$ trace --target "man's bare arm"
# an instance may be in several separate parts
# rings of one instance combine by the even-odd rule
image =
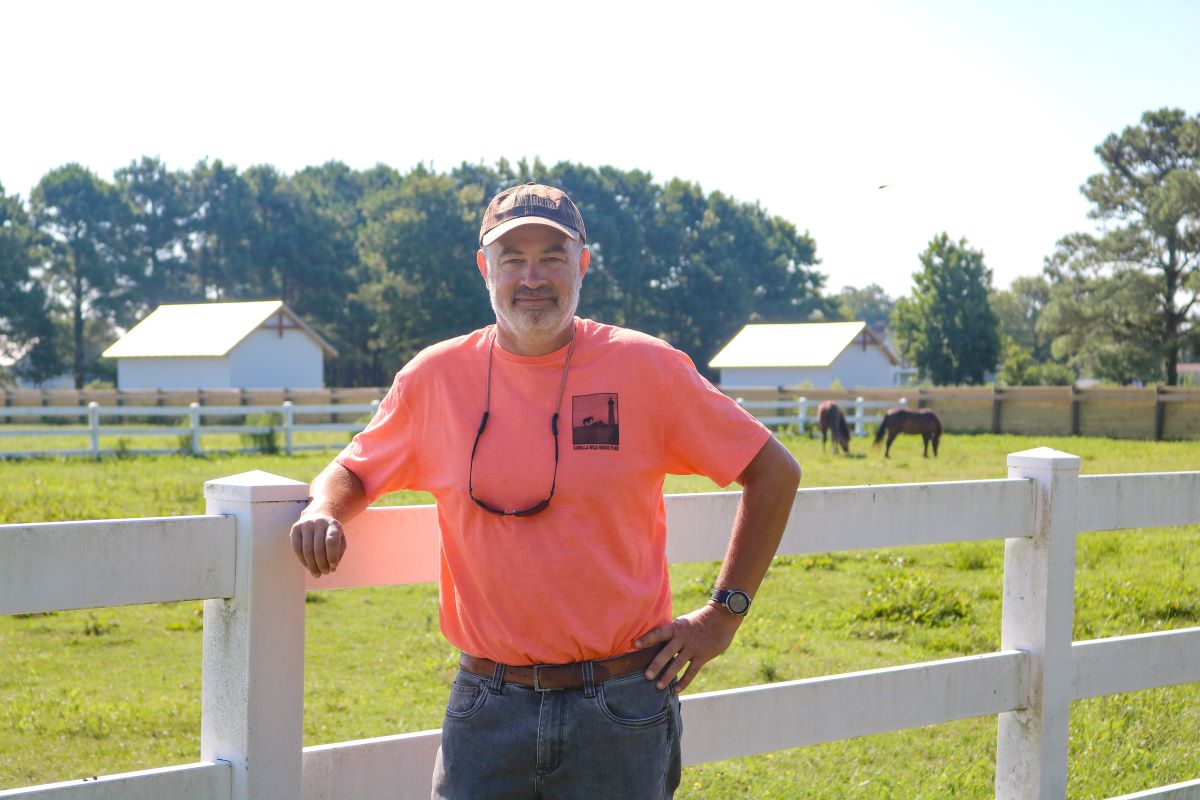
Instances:
[[[752,595],[756,593],[777,550],[795,497],[801,474],[801,469],[784,446],[772,436],[738,478],[743,490],[728,549],[717,582],[717,587],[742,590]],[[687,669],[679,680],[679,691],[686,689],[704,665],[727,649],[743,619],[710,601],[707,605],[643,635],[636,643],[641,648],[663,642],[667,643],[647,669],[647,679],[657,678],[660,689],[687,664]]]
[[[310,487],[312,498],[291,530],[291,542],[296,556],[315,578],[335,571],[347,547],[347,540],[342,525],[363,511],[368,506],[366,494],[361,482],[353,472],[333,461],[314,479]]]

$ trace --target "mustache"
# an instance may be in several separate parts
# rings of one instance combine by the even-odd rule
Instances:
[[[558,293],[551,287],[542,287],[535,289],[524,287],[517,287],[513,292],[512,296],[514,300],[523,298],[530,299],[558,299]]]

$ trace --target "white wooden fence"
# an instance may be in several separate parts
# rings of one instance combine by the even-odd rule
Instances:
[[[796,424],[802,432],[808,422],[818,422],[817,404],[802,395],[795,400],[761,401],[747,401],[740,397],[735,398],[739,405],[755,414],[759,421],[768,426],[773,425]],[[853,404],[853,414],[847,413],[849,408],[839,403],[855,436],[863,437],[868,435],[867,425],[882,422],[882,415],[867,415],[866,409],[884,409],[898,406],[903,407],[907,406],[907,399],[902,397],[895,403],[888,401],[867,401],[861,396],[857,396]],[[776,412],[791,412],[794,408],[794,413],[781,413],[762,415],[756,412],[768,410]]]
[[[120,452],[132,454],[153,454],[186,452],[198,455],[204,453],[202,437],[211,434],[267,435],[280,434],[282,441],[279,448],[290,455],[295,451],[327,448],[328,444],[302,444],[295,441],[294,434],[302,432],[357,432],[365,428],[365,422],[296,423],[296,416],[358,414],[373,415],[378,406],[378,401],[367,404],[305,404],[297,406],[290,400],[278,405],[240,405],[208,406],[194,402],[187,406],[102,406],[92,401],[86,406],[56,406],[0,407],[0,419],[83,419],[84,425],[50,426],[35,428],[0,426],[0,437],[43,437],[88,436],[88,448],[7,450],[0,447],[0,457],[73,456],[93,456],[110,455],[119,451],[101,447],[101,437],[175,436],[180,446],[167,448],[122,448]],[[104,418],[146,418],[175,417],[186,419],[187,425],[130,427],[125,425],[101,424]],[[278,423],[254,425],[203,424],[203,417],[249,417],[261,415],[277,415]],[[262,448],[240,448],[242,452],[254,452]]]
[[[685,696],[684,762],[705,762],[985,715],[998,715],[996,797],[1005,800],[1061,800],[1066,792],[1068,718],[1071,700],[1200,680],[1200,627],[1072,643],[1075,538],[1077,532],[1200,523],[1200,472],[1080,477],[1078,457],[1041,447],[1008,456],[1009,479],[799,490],[780,553],[793,554],[995,539],[1006,539],[1001,651],[973,656]],[[0,526],[0,614],[204,598],[201,749],[199,763],[0,792],[0,797],[46,800],[317,800],[425,797],[440,733],[433,730],[304,748],[302,742],[305,590],[432,581],[438,577],[437,522],[433,506],[370,509],[349,528],[355,544],[334,575],[312,580],[294,559],[286,533],[305,501],[305,485],[257,471],[206,483],[207,516]],[[672,562],[721,559],[738,499],[737,492],[668,496],[669,555]],[[1200,798],[1199,780],[1126,796],[1172,800]]]

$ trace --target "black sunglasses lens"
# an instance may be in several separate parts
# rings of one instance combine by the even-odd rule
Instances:
[[[525,517],[534,515],[547,508],[550,503],[550,499],[547,498],[536,505],[527,509],[512,512],[512,516]]]

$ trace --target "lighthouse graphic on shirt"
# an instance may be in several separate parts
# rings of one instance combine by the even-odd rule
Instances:
[[[572,396],[572,441],[574,450],[619,450],[619,421],[618,396],[615,392]]]

